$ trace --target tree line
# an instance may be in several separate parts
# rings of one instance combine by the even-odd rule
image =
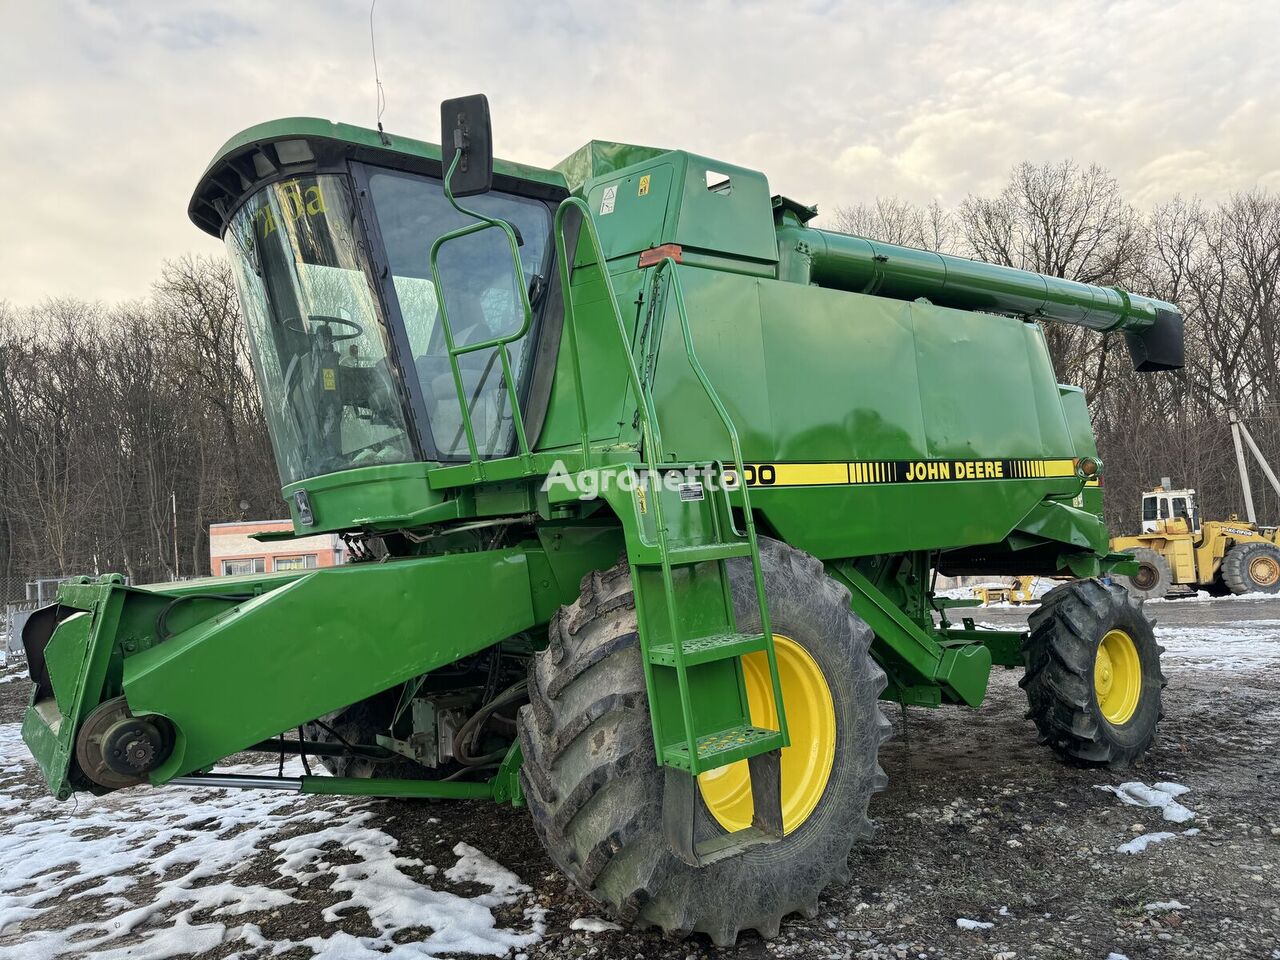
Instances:
[[[283,516],[284,510],[229,267],[221,258],[183,257],[166,263],[149,297],[114,305],[58,297],[26,309],[0,303],[0,601],[21,596],[23,582],[36,577],[119,571],[138,583],[208,573],[208,524],[229,519]],[[1055,323],[1045,327],[1060,379],[1086,389],[1105,470],[1107,521],[1114,533],[1134,530],[1141,492],[1165,476],[1199,491],[1205,517],[1245,515],[1226,411],[1237,409],[1272,462],[1280,462],[1280,198],[1261,191],[1239,193],[1216,205],[1179,197],[1146,212],[1134,208],[1107,170],[1065,162],[1015,167],[1001,192],[969,196],[953,208],[917,205],[892,197],[838,208],[829,220],[834,229],[1103,285],[1114,285],[1174,302],[1186,313],[1187,366],[1177,374],[1135,374],[1120,338]],[[1254,473],[1260,520],[1280,522],[1280,503]]]
[[[275,517],[282,514],[279,486],[253,375],[229,264],[220,259],[186,257],[166,263],[150,297],[116,306],[57,297],[27,310],[0,305],[0,582],[0,600],[21,598],[23,582],[37,577],[119,572],[140,583],[208,573],[208,524],[242,516]]]

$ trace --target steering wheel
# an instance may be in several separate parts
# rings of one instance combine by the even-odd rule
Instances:
[[[308,320],[314,323],[322,323],[328,325],[337,325],[348,329],[352,332],[341,334],[330,334],[333,343],[355,339],[363,335],[365,329],[354,321],[339,317],[323,315],[309,315]],[[300,320],[292,319],[284,321],[283,325],[286,329],[292,332],[308,335],[312,332],[302,326]]]

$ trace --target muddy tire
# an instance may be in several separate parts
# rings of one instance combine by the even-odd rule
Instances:
[[[1132,577],[1120,575],[1113,578],[1118,582],[1134,597],[1140,599],[1161,599],[1167,595],[1173,584],[1172,572],[1168,560],[1161,554],[1150,548],[1141,547],[1126,551],[1132,554],[1139,564],[1139,572]]]
[[[1158,721],[1163,717],[1162,690],[1165,684],[1152,622],[1144,614],[1140,602],[1118,586],[1085,579],[1057,587],[1044,597],[1041,607],[1029,617],[1030,632],[1023,646],[1026,673],[1020,682],[1030,702],[1026,716],[1036,724],[1042,742],[1072,764],[1124,769],[1142,757],[1155,740]]]
[[[868,801],[887,782],[877,762],[878,747],[890,729],[877,704],[886,676],[868,655],[872,632],[850,609],[848,590],[827,577],[820,562],[779,542],[761,540],[761,556],[773,632],[799,644],[820,668],[833,704],[834,751],[828,778],[819,782],[816,805],[784,838],[701,868],[686,865],[672,853],[662,829],[664,770],[656,765],[630,575],[626,563],[586,576],[579,601],[562,608],[551,623],[549,648],[536,656],[530,670],[530,703],[519,716],[524,761],[521,777],[535,829],[554,862],[580,887],[626,922],[656,926],[673,935],[703,932],[720,945],[733,944],[740,930],[755,929],[764,937],[777,935],[782,918],[795,911],[812,915],[823,888],[848,878],[847,858],[854,841],[870,836]],[[728,563],[739,629],[759,629],[750,561]],[[699,793],[695,834],[698,841],[724,832]],[[784,804],[788,780],[783,752]]]
[[[1280,548],[1268,543],[1251,542],[1233,545],[1226,553],[1221,568],[1221,579],[1231,593],[1236,595],[1259,592],[1264,593],[1280,593]]]

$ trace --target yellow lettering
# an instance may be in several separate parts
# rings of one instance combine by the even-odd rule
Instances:
[[[306,192],[307,201],[306,206],[307,213],[313,216],[327,212],[323,194],[318,186],[311,186]]]
[[[1003,469],[1003,462],[998,461],[993,464],[994,470],[994,478],[1004,478]]]

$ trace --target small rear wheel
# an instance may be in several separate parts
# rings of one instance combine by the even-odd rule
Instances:
[[[1157,723],[1163,715],[1161,692],[1165,684],[1152,622],[1143,613],[1140,602],[1119,587],[1085,579],[1057,587],[1044,597],[1041,607],[1030,617],[1030,632],[1023,646],[1026,673],[1020,682],[1030,702],[1027,717],[1035,723],[1041,739],[1063,758],[1074,764],[1124,769],[1143,756],[1155,740]]]
[[[1131,553],[1139,565],[1138,572],[1132,576],[1119,575],[1114,578],[1133,596],[1139,599],[1160,599],[1165,597],[1171,588],[1173,580],[1172,573],[1168,560],[1160,553],[1150,548],[1140,547],[1125,552]]]
[[[1222,580],[1232,594],[1261,593],[1280,593],[1280,549],[1270,543],[1250,542],[1236,544],[1228,550],[1221,567]]]

